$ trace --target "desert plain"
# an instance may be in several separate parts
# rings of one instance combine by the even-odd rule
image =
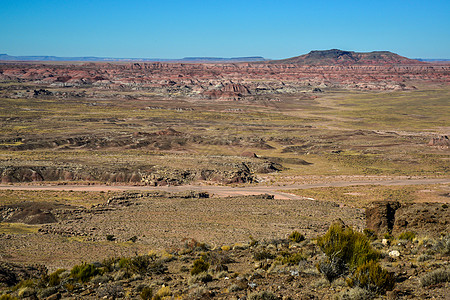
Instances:
[[[419,62],[388,52],[358,53],[338,50],[318,51],[287,60],[233,63],[162,63],[0,62],[0,286],[3,296],[36,299],[117,299],[361,299],[374,298],[405,299],[426,298],[443,299],[449,296],[450,214],[449,139],[450,121],[450,64]],[[351,231],[377,252],[376,261],[388,274],[389,284],[372,283],[365,285],[355,279],[357,267],[349,265],[332,272],[323,268],[326,263],[337,268],[322,242],[332,224]],[[78,276],[80,267],[90,276]]]

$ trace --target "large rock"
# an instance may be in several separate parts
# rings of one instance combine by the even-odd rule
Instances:
[[[439,203],[402,203],[395,201],[377,201],[370,204],[366,209],[366,228],[371,229],[379,234],[383,234],[388,232],[396,235],[405,231],[412,231],[418,234],[423,235],[437,236],[444,232],[450,232],[450,215],[447,204]]]

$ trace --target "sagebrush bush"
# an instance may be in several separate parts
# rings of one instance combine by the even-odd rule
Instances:
[[[101,275],[101,271],[92,264],[82,263],[82,264],[74,266],[71,271],[71,276],[75,279],[81,282],[87,282],[93,277],[97,275]]]
[[[368,261],[358,267],[348,281],[349,287],[360,287],[369,291],[376,293],[376,294],[383,293],[388,290],[392,290],[395,284],[395,279],[392,273],[390,273],[382,268],[376,261]]]
[[[433,250],[439,253],[446,255],[450,255],[450,234],[448,234],[444,236],[439,240],[436,243],[433,247]]]
[[[140,295],[141,299],[146,300],[151,300],[153,296],[153,292],[152,288],[151,288],[147,286],[145,287],[144,287],[141,291]]]
[[[356,232],[351,228],[343,226],[339,224],[332,224],[326,234],[317,239],[317,244],[327,256],[330,262],[337,261],[342,261],[348,268],[352,270],[365,263],[372,260],[376,260],[380,257],[380,253],[371,247],[369,239],[363,234]]]
[[[288,239],[295,243],[298,243],[304,240],[305,240],[305,238],[302,234],[297,231],[294,231],[289,235]]]
[[[347,267],[344,261],[339,257],[332,257],[322,261],[317,264],[317,268],[319,272],[323,274],[325,277],[330,283],[341,276],[342,275],[347,271]]]
[[[449,282],[450,280],[450,270],[445,268],[441,268],[436,270],[435,270],[426,274],[420,278],[421,285],[424,287],[444,282]]]
[[[209,269],[209,263],[206,262],[201,258],[194,261],[193,266],[190,273],[192,274],[190,275],[195,275],[205,272]]]
[[[413,232],[409,231],[405,231],[401,233],[398,237],[399,240],[404,240],[413,241],[413,240],[416,236],[417,235]]]

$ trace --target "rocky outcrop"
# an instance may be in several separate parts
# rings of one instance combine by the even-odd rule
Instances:
[[[434,137],[430,140],[428,144],[429,146],[433,146],[444,149],[448,149],[450,145],[450,141],[448,137],[449,136],[444,135],[443,136],[435,137]]]
[[[2,261],[0,261],[0,285],[10,287],[15,285],[21,281],[26,279],[35,278],[39,278],[43,275],[47,275],[47,270],[45,266],[40,265],[32,266],[24,266],[10,263]]]
[[[370,204],[366,209],[366,227],[373,230],[379,234],[390,233],[397,235],[402,232],[407,231],[412,231],[422,235],[438,236],[442,233],[449,232],[450,228],[450,214],[448,209],[448,205],[440,203],[402,203],[395,201],[378,201]]]

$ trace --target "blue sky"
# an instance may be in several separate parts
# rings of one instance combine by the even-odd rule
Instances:
[[[285,58],[299,55],[315,50],[336,48],[357,51],[389,50],[410,58],[450,58],[450,1],[431,0],[351,1],[342,0],[328,1],[287,1],[279,0],[237,1],[233,0],[185,1],[174,0],[158,1],[131,0],[127,1],[65,0],[0,0],[0,53],[15,55],[93,56],[108,57],[179,58],[187,56],[213,56],[217,57],[262,56],[269,58]]]

